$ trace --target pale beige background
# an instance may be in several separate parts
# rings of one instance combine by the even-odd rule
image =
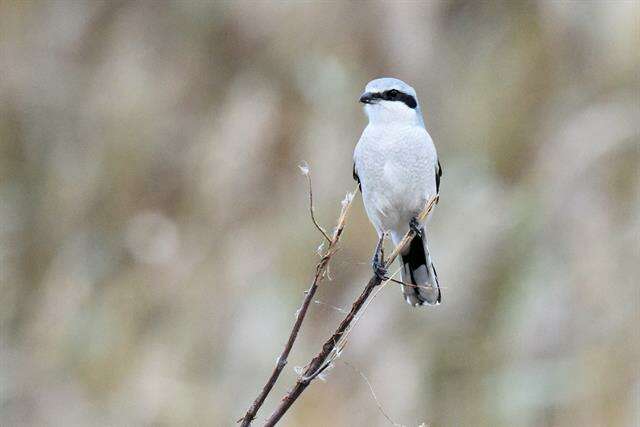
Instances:
[[[412,309],[403,302],[399,290],[389,287],[376,299],[354,333],[342,358],[367,375],[383,407],[397,423],[413,426],[638,426],[640,176],[639,75],[640,7],[633,1],[571,2],[392,2],[18,1],[1,0],[0,5],[0,268],[1,293],[0,412],[2,426],[168,426],[233,425],[269,374],[313,271],[319,239],[308,218],[305,183],[296,166],[304,159],[312,166],[319,221],[331,228],[344,193],[352,189],[351,153],[366,121],[357,100],[367,80],[387,74],[404,79],[416,88],[444,167],[441,200],[430,226],[431,247],[444,290],[444,304],[436,309]],[[289,364],[258,420],[266,416],[295,377],[294,366],[306,363],[342,315],[330,306],[347,307],[370,274],[369,260],[376,237],[357,198],[333,272],[334,279],[321,290]],[[283,422],[283,426],[388,426],[358,373],[340,361],[324,383],[313,384]]]

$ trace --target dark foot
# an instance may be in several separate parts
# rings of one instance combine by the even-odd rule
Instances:
[[[376,277],[382,281],[388,280],[387,279],[387,273],[388,273],[387,269],[384,265],[384,262],[377,262],[375,259],[372,264],[373,271]]]
[[[423,230],[421,225],[416,217],[415,217],[410,220],[410,221],[409,225],[410,229],[414,232],[416,236],[422,237]]]
[[[385,235],[383,234],[379,240],[376,247],[372,262],[372,266],[374,274],[382,281],[387,279],[387,270],[385,266],[383,244]]]

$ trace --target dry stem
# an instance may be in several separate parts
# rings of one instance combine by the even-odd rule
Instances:
[[[273,371],[263,388],[246,413],[239,421],[243,427],[249,426],[272,389],[285,366],[307,312],[309,306],[312,301],[320,283],[327,274],[330,260],[337,250],[337,246],[346,223],[346,218],[355,195],[355,191],[347,194],[343,202],[337,225],[331,238],[322,227],[317,222],[314,215],[313,198],[311,180],[308,166],[306,164],[300,167],[301,171],[307,178],[309,186],[309,196],[310,212],[313,223],[327,241],[328,245],[321,259],[316,266],[316,272],[314,278],[310,287],[307,291],[300,307],[297,312],[296,318],[288,339],[282,352],[277,361]]]
[[[368,305],[369,299],[374,289],[382,283],[382,279],[374,274],[369,281],[360,295],[354,302],[351,309],[339,325],[333,335],[325,341],[320,352],[309,362],[304,371],[298,378],[294,386],[285,396],[265,424],[265,427],[274,426],[294,403],[313,380],[330,366],[332,361],[337,357],[346,344],[346,338],[352,327],[352,322],[357,321],[360,310]],[[404,248],[415,236],[415,232],[411,228],[399,243],[385,262],[385,267],[388,268]],[[418,217],[419,220],[424,220],[431,211],[438,200],[437,195],[430,199]]]

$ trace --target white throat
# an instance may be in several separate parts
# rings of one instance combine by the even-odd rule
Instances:
[[[418,126],[424,127],[422,116],[419,108],[413,109],[401,102],[385,101],[381,101],[377,103],[365,105],[365,111],[369,119],[370,125],[395,125]]]

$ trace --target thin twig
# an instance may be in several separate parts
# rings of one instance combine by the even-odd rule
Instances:
[[[298,166],[302,173],[307,179],[308,184],[309,204],[310,215],[313,223],[318,230],[319,230],[329,244],[332,240],[324,229],[317,221],[315,217],[313,198],[312,182],[308,164],[305,162]]]
[[[320,227],[313,216],[313,200],[312,195],[311,180],[308,166],[300,166],[309,183],[310,205],[310,210],[313,221],[318,229],[328,241],[328,247],[325,249],[321,259],[316,266],[316,270],[314,278],[310,287],[306,292],[302,303],[296,314],[296,318],[288,339],[282,352],[277,361],[273,371],[263,388],[243,417],[239,421],[242,427],[249,426],[254,419],[258,411],[275,384],[285,366],[307,312],[308,308],[314,297],[320,283],[327,274],[329,263],[332,257],[336,252],[339,241],[346,223],[346,219],[356,192],[347,194],[341,205],[341,210],[335,230],[332,237],[329,237],[322,227]]]
[[[398,284],[404,286],[422,289],[431,290],[433,289],[433,287],[429,285],[418,285],[401,281],[393,278],[389,278],[390,282]],[[447,289],[447,287],[442,286],[438,286],[438,289]]]
[[[313,302],[316,304],[326,306],[341,313],[347,314],[347,310],[319,300],[314,300]]]
[[[348,366],[355,372],[364,380],[368,387],[375,403],[378,409],[383,416],[395,427],[405,427],[400,424],[395,422],[385,411],[377,397],[372,385],[369,380],[363,372],[359,369],[350,363],[346,361],[341,361]]]
[[[396,247],[389,257],[388,262],[389,266],[393,262],[404,248],[415,236],[415,230],[410,229]],[[436,195],[429,200],[426,205],[422,212],[417,217],[418,221],[423,221],[429,214],[435,205],[438,201],[439,197],[440,196]]]
[[[271,427],[277,423],[315,378],[331,365],[331,360],[336,358],[346,343],[344,339],[351,329],[351,324],[359,318],[358,314],[362,308],[368,305],[369,299],[375,288],[382,284],[383,279],[374,274],[368,282],[360,295],[354,302],[349,312],[341,322],[332,336],[325,341],[320,352],[309,362],[304,371],[298,378],[294,386],[283,398],[265,424],[265,427]],[[415,236],[415,230],[409,230],[385,262],[385,267],[388,268],[404,248]],[[418,217],[420,221],[424,220],[430,212],[438,199],[437,195],[429,200],[425,207]],[[389,279],[384,283],[389,283]],[[329,359],[332,354],[333,359]]]

